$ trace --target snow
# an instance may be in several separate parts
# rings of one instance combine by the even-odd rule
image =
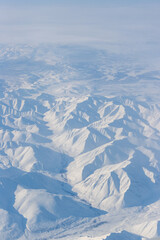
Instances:
[[[99,240],[124,239],[152,239],[160,237],[160,123],[159,71],[156,67],[134,62],[134,58],[126,61],[126,57],[89,47],[53,46],[49,45],[41,46],[16,45],[15,47],[1,46],[0,67],[0,175],[0,239],[17,239],[21,240],[30,239]]]

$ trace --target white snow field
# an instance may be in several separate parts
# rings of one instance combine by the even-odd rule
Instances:
[[[94,48],[82,46],[59,46],[43,45],[39,46],[19,45],[13,46],[1,45],[0,52],[0,240],[42,240],[46,239],[83,240],[137,240],[160,239],[160,94],[160,70],[158,64],[150,64],[139,62],[132,56],[128,57],[122,54],[114,54]]]

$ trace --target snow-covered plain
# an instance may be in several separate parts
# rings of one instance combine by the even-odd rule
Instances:
[[[90,47],[80,46],[54,46],[48,45],[35,46],[23,45],[11,46],[1,45],[0,54],[0,239],[8,240],[17,239],[22,240],[26,239],[103,240],[130,240],[159,239],[160,233],[160,98],[159,94],[160,86],[160,74],[159,65],[139,62],[132,56],[111,53]]]

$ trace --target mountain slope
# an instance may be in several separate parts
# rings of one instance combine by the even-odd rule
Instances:
[[[116,79],[113,72],[113,84],[104,71],[107,67],[102,52],[90,50],[89,59],[79,60],[80,52],[84,54],[85,50],[79,49],[78,53],[72,52],[73,56],[69,54],[71,50],[67,47],[63,57],[60,56],[64,49],[60,48],[58,53],[51,50],[27,47],[22,46],[21,50],[6,49],[2,52],[0,64],[2,68],[0,84],[0,187],[0,239],[75,239],[94,239],[98,240],[111,239],[149,239],[160,236],[160,155],[160,106],[157,96],[148,95],[150,83],[142,96],[140,92],[145,74],[139,72],[135,77],[139,90],[136,95],[135,91],[135,83],[128,77],[133,70],[131,66],[126,68],[125,77],[127,83],[123,82],[119,74]],[[155,85],[151,88],[158,86],[158,76],[154,81]],[[125,89],[124,94],[118,94],[121,88]],[[152,71],[149,75],[144,71],[150,78],[156,73]],[[96,56],[97,66],[94,72],[95,64],[94,56]],[[110,61],[114,63],[115,55]],[[10,71],[6,70],[9,65]],[[130,95],[131,89],[134,93]],[[105,84],[99,84],[98,81]]]

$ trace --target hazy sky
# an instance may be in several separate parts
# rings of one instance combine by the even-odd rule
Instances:
[[[160,35],[160,0],[104,0],[42,0],[0,0],[0,43],[41,43],[46,42],[68,44],[66,43],[85,44],[90,44],[102,46],[111,46],[115,48],[132,50],[133,48],[138,51],[145,49],[145,50],[158,51]]]

